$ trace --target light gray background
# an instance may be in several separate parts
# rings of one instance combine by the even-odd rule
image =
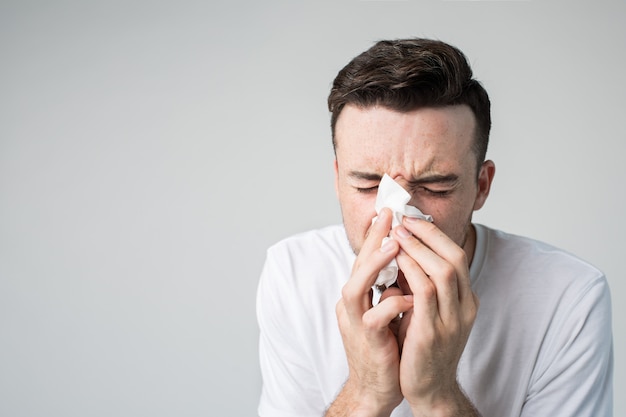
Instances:
[[[255,288],[267,246],[288,234],[341,221],[333,190],[332,157],[325,100],[334,75],[349,59],[383,37],[426,36],[447,40],[467,52],[478,77],[492,95],[494,124],[489,155],[498,165],[491,197],[476,221],[548,241],[578,254],[607,272],[614,301],[616,415],[626,415],[625,308],[626,289],[623,278],[625,215],[626,13],[626,2],[605,0],[477,1],[198,2],[143,1],[55,2],[0,1],[0,416],[254,416],[260,388],[255,311]]]

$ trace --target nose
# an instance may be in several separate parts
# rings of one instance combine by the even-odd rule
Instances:
[[[416,202],[415,194],[409,185],[407,180],[406,177],[401,174],[392,175],[389,176],[404,189],[411,197],[410,201],[407,204],[411,205],[416,206],[417,200]]]
[[[404,181],[405,182],[404,176],[402,174],[398,173],[399,174],[389,174],[389,175],[394,181],[400,183],[401,185]]]
[[[402,186],[405,190],[411,194],[411,193],[408,187],[407,186],[407,182],[405,178],[402,174],[398,174],[390,177],[394,180],[394,181]]]

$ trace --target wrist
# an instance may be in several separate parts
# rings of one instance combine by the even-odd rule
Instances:
[[[402,398],[394,398],[397,396],[387,396],[378,392],[374,392],[370,389],[362,389],[357,386],[348,380],[334,402],[332,404],[325,415],[327,417],[337,417],[341,416],[358,417],[389,417],[394,408],[401,402]]]
[[[453,389],[444,392],[440,391],[433,395],[415,400],[408,400],[412,413],[414,417],[445,417],[464,416],[468,417],[475,416],[480,416],[476,409],[457,384]]]

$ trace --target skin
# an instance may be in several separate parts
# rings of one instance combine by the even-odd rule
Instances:
[[[348,105],[341,112],[336,125],[336,189],[349,241],[357,256],[350,279],[342,290],[342,297],[337,305],[337,317],[349,365],[349,376],[342,390],[327,412],[327,416],[387,416],[405,397],[415,416],[479,415],[456,382],[457,366],[476,316],[479,301],[470,288],[469,269],[475,246],[475,231],[471,223],[472,212],[482,207],[488,195],[495,171],[494,162],[486,161],[478,168],[472,148],[475,119],[469,107],[464,105],[420,109],[408,112],[398,112],[379,106],[364,108]],[[391,214],[387,208],[381,211],[376,222],[372,224],[377,185],[385,172],[403,186],[412,196],[410,203],[435,219],[433,223],[405,218],[402,225],[393,229],[390,234],[394,239],[381,248],[382,239],[390,233]],[[398,280],[399,288],[387,288],[376,307],[371,305],[371,288],[380,270],[395,256],[401,271]]]

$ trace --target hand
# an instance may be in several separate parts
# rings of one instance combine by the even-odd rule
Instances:
[[[398,289],[390,289],[385,292],[376,306],[372,307],[372,287],[381,269],[385,266],[398,254],[399,246],[396,241],[390,240],[381,248],[381,242],[389,233],[391,226],[391,213],[389,209],[383,209],[379,215],[377,220],[372,226],[354,265],[351,276],[342,291],[342,297],[336,308],[339,325],[349,366],[349,377],[342,391],[327,415],[334,415],[331,410],[340,409],[350,415],[358,415],[360,410],[366,415],[388,415],[402,400],[399,375],[400,360],[398,343],[395,335],[390,328],[390,323],[401,313],[413,307],[412,297],[403,295]]]
[[[393,229],[393,237],[400,245],[401,249],[396,259],[413,296],[413,309],[403,315],[400,325],[398,339],[401,347],[400,382],[402,393],[409,403],[415,415],[429,415],[436,410],[462,410],[469,415],[476,411],[460,389],[456,379],[458,363],[463,352],[477,313],[479,303],[477,296],[471,291],[467,258],[464,251],[433,224],[425,221],[405,218],[402,225]]]

